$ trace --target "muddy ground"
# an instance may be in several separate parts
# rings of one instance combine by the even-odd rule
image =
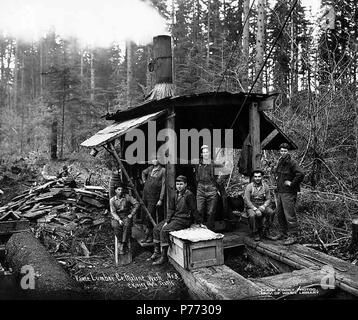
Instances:
[[[144,299],[155,300],[175,300],[190,299],[187,289],[180,275],[170,263],[160,266],[152,266],[152,262],[146,260],[152,255],[152,250],[141,248],[135,240],[132,241],[133,261],[129,265],[116,267],[114,261],[114,244],[113,233],[108,220],[101,228],[97,235],[97,239],[91,253],[92,257],[87,258],[83,257],[71,257],[61,258],[61,254],[53,254],[64,267],[72,277],[78,281],[85,291],[85,296],[90,299],[111,299],[140,300]]]

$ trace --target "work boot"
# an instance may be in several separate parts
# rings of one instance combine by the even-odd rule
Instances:
[[[161,257],[160,250],[160,243],[155,243],[154,250],[153,254],[146,260],[148,261],[153,261]]]
[[[282,243],[285,245],[291,245],[297,242],[297,241],[296,237],[291,235],[292,236],[290,236]]]
[[[148,240],[149,235],[149,231],[150,230],[146,229],[144,238],[141,240],[141,243],[146,243],[147,239]]]
[[[123,254],[127,253],[128,251],[128,247],[127,242],[123,242]]]
[[[161,265],[167,262],[168,260],[167,254],[168,250],[168,246],[163,246],[162,249],[162,253],[160,259],[152,263],[152,265]]]
[[[123,255],[124,253],[124,248],[122,247],[124,247],[123,243],[120,242],[118,245],[118,254]]]
[[[284,233],[280,232],[276,235],[272,235],[271,233],[269,237],[268,235],[267,238],[274,241],[281,240],[286,238],[286,235]]]
[[[151,234],[149,234],[147,240],[146,239],[145,243],[152,243],[153,241],[153,235]]]
[[[256,241],[260,241],[261,239],[259,232],[254,232],[252,235],[252,236],[255,242]]]
[[[267,239],[271,240],[276,237],[272,234],[271,235],[270,229],[266,228],[267,229],[264,229],[263,233],[263,237]]]

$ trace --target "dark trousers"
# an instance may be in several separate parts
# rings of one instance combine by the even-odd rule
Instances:
[[[128,242],[130,239],[131,235],[132,223],[132,219],[131,219],[127,217],[121,217],[121,219],[123,222],[123,224],[121,226],[118,221],[114,219],[111,220],[111,225],[114,230],[114,233],[117,237],[119,242]]]
[[[268,229],[270,227],[273,220],[274,212],[271,208],[267,207],[264,212],[261,212],[261,216],[258,215],[255,211],[251,209],[247,209],[248,216],[249,220],[249,225],[252,232],[255,233],[263,231],[263,227],[264,228]]]
[[[157,200],[153,200],[143,199],[144,204],[147,208],[151,216],[154,220],[157,223],[163,220],[163,204],[161,207],[157,207],[157,203],[159,199]],[[144,211],[144,208],[142,212],[143,216],[143,222],[151,233],[153,229],[153,225],[147,215]]]
[[[298,225],[295,207],[297,199],[297,194],[287,193],[277,193],[277,216],[279,224],[280,230],[283,233],[288,233],[293,235],[297,234],[298,230]]]
[[[207,184],[199,183],[197,190],[197,209],[201,218],[202,218],[204,223],[209,229],[213,230],[215,225],[215,217],[216,209],[219,197],[218,198],[217,188],[211,183]]]
[[[169,245],[169,232],[188,228],[191,224],[191,220],[181,219],[172,219],[167,225],[163,227],[165,221],[163,221],[158,224],[154,227],[153,234],[153,242],[157,243],[161,243],[161,246],[165,246]]]

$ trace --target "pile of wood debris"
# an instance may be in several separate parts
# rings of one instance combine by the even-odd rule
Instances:
[[[25,192],[12,199],[11,202],[0,208],[0,221],[18,220],[22,221],[26,220],[30,221],[31,229],[51,252],[66,252],[75,250],[80,251],[73,246],[80,247],[82,254],[89,255],[89,251],[86,247],[84,241],[80,241],[77,246],[73,240],[80,233],[85,235],[87,231],[93,227],[102,225],[106,220],[105,216],[108,212],[108,192],[105,188],[98,186],[85,186],[81,188],[71,188],[65,185],[62,179],[57,179],[36,187],[32,187]]]

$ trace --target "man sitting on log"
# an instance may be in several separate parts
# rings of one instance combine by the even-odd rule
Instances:
[[[140,205],[138,201],[130,195],[126,193],[126,189],[124,184],[120,182],[115,188],[116,195],[110,199],[110,210],[112,217],[111,224],[113,228],[119,242],[118,254],[125,254],[127,249],[127,245],[128,241],[130,241],[133,218]]]
[[[247,185],[245,190],[244,197],[245,204],[246,204],[249,221],[250,228],[252,232],[252,235],[255,241],[259,241],[261,236],[265,237],[270,238],[269,230],[270,224],[273,219],[274,211],[269,207],[271,199],[270,196],[270,191],[268,185],[262,181],[263,176],[263,172],[260,170],[253,170],[252,175],[253,181]]]
[[[196,209],[196,200],[194,195],[191,191],[187,189],[187,177],[181,175],[176,178],[176,192],[175,196],[171,198],[169,202],[167,218],[158,224],[154,229],[153,233],[155,246],[153,255],[147,260],[155,260],[161,258],[153,263],[153,265],[160,265],[168,261],[167,255],[169,244],[169,232],[188,228],[194,222],[200,224],[201,220]],[[160,246],[162,250],[160,255]]]

